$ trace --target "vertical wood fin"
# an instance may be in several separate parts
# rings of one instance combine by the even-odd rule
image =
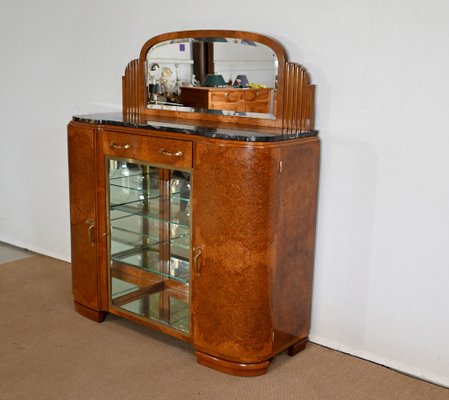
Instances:
[[[283,128],[287,133],[308,131],[314,129],[314,103],[315,87],[310,82],[310,78],[309,74],[304,67],[295,63],[287,62],[285,68],[285,80],[283,106]]]
[[[123,112],[131,114],[137,114],[139,111],[139,98],[142,94],[140,93],[141,87],[139,77],[140,67],[140,63],[138,59],[134,59],[126,67],[124,76],[122,78],[122,90],[123,108]]]

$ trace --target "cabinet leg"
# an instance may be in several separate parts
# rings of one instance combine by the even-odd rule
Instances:
[[[75,310],[80,314],[87,318],[96,322],[103,322],[106,316],[107,312],[94,310],[83,305],[75,301],[74,302]]]
[[[200,364],[219,371],[232,375],[245,377],[249,377],[263,375],[267,370],[271,362],[267,361],[256,363],[243,363],[233,362],[221,359],[196,351],[197,362]]]
[[[287,354],[292,357],[299,353],[300,351],[304,350],[309,339],[307,337],[297,342],[291,346],[287,349]]]

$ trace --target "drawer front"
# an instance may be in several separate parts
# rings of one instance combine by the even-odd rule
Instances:
[[[211,93],[211,101],[214,102],[237,102],[241,100],[241,95],[240,91],[217,91]]]
[[[211,103],[210,109],[219,110],[233,111],[240,112],[245,112],[245,102],[243,101],[240,101],[236,102],[215,102]]]
[[[108,155],[138,160],[158,164],[162,164],[180,168],[190,169],[192,166],[192,142],[188,141],[144,136],[138,135],[104,131],[102,134],[102,143],[103,153]]]
[[[270,104],[267,102],[261,102],[255,101],[253,102],[246,102],[245,105],[245,111],[248,112],[265,113],[269,113],[270,111]]]
[[[244,93],[244,97],[246,101],[268,102],[270,99],[271,90],[249,90]]]

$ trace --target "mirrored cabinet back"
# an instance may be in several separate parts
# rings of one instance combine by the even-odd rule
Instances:
[[[289,62],[284,49],[278,42],[264,35],[241,31],[200,30],[167,33],[152,38],[143,45],[139,58],[128,63],[123,78],[123,112],[74,116],[68,127],[72,261],[72,282],[75,310],[98,323],[111,313],[191,343],[199,363],[226,373],[241,376],[257,376],[266,372],[273,357],[285,350],[292,356],[306,347],[310,326],[311,302],[320,148],[318,133],[314,128],[314,89],[308,73],[301,65]]]

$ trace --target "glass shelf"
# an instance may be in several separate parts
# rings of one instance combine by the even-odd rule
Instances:
[[[186,200],[171,197],[171,203],[170,201],[171,210],[169,220],[161,217],[159,202],[154,199],[150,200],[146,206],[143,202],[139,200],[130,201],[125,203],[111,205],[111,211],[110,220],[111,222],[126,218],[141,217],[182,226],[188,228],[190,224],[190,214],[189,205]]]
[[[154,249],[144,248],[139,250],[124,251],[111,256],[112,261],[129,265],[143,270],[148,271],[163,277],[170,278],[183,283],[188,283],[190,279],[190,272],[188,258],[184,259],[172,256],[169,261],[163,262],[160,258],[158,251]],[[186,253],[186,249],[178,246],[180,255]]]
[[[113,301],[118,298],[123,296],[134,292],[140,288],[137,284],[133,284],[123,280],[115,278],[112,278],[111,286],[112,288],[112,296],[111,296]]]

